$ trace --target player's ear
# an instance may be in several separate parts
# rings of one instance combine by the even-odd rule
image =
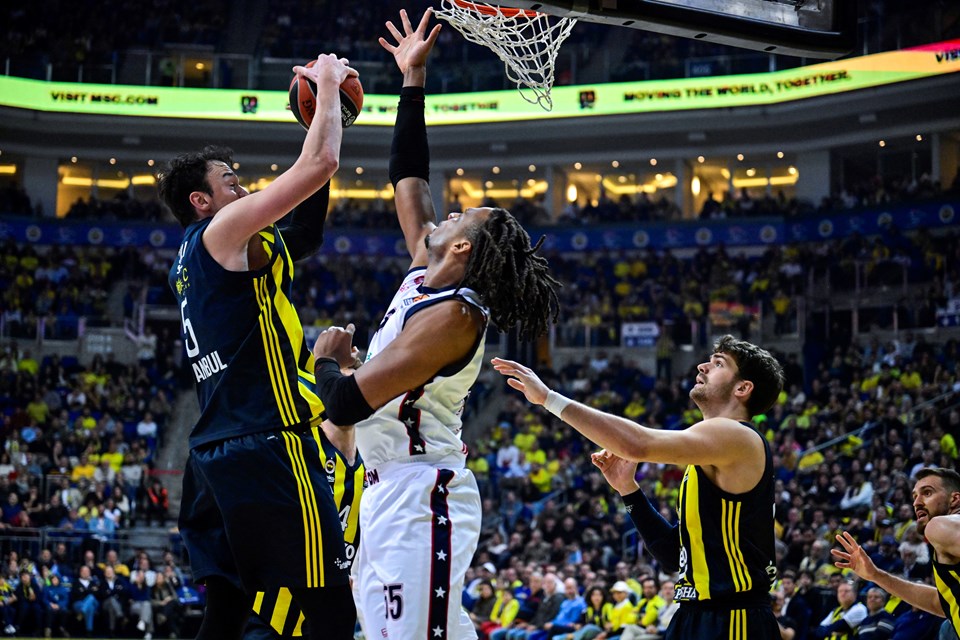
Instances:
[[[452,243],[451,247],[451,251],[456,254],[468,254],[472,248],[472,243],[466,238],[462,238]]]
[[[737,382],[734,390],[736,395],[739,397],[746,397],[750,395],[754,389],[754,385],[751,381],[747,380],[741,380]]]
[[[189,200],[192,206],[199,212],[208,213],[212,205],[212,197],[207,193],[200,191],[192,191],[189,196]]]

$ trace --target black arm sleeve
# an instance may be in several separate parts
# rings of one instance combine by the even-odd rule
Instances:
[[[396,118],[389,165],[389,175],[394,188],[402,178],[415,177],[429,182],[429,168],[430,158],[424,114],[424,91],[422,87],[407,86],[402,88]]]
[[[622,497],[628,513],[643,539],[644,543],[665,571],[674,572],[679,570],[680,548],[679,525],[672,525],[666,521],[643,491],[639,489],[635,492]]]
[[[363,396],[354,376],[345,376],[341,373],[339,364],[331,358],[321,358],[316,361],[315,369],[317,393],[324,405],[324,410],[327,418],[336,425],[341,426],[352,425],[370,416],[374,412]]]
[[[287,224],[280,226],[280,231],[293,261],[297,261],[315,254],[320,248],[323,242],[324,232],[324,226],[328,211],[330,191],[330,184],[328,181],[323,187],[297,206],[289,216]]]

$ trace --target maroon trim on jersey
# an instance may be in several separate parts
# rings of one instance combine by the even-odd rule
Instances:
[[[449,628],[448,623],[449,600],[452,595],[450,589],[452,538],[452,524],[449,518],[449,509],[447,499],[448,491],[447,487],[455,475],[450,469],[439,469],[437,473],[437,481],[431,493],[430,501],[432,516],[431,531],[430,598],[427,635],[426,640],[447,640]]]
[[[409,439],[408,452],[411,455],[422,455],[426,453],[426,444],[420,433],[421,411],[414,406],[416,402],[423,396],[425,387],[424,385],[407,392],[402,400],[398,414],[398,418],[404,425]]]

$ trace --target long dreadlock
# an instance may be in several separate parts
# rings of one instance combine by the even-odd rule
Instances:
[[[532,247],[529,235],[509,212],[501,208],[493,208],[486,222],[473,228],[468,234],[472,249],[460,287],[470,288],[478,292],[490,310],[494,322],[500,331],[505,332],[517,325],[521,340],[530,340],[546,332],[549,320],[556,324],[559,308],[559,300],[555,289],[560,283],[549,274],[547,259],[536,254],[543,242],[543,237]]]

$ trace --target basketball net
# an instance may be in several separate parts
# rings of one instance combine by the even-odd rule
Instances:
[[[450,23],[469,41],[488,47],[504,62],[508,79],[516,84],[523,98],[533,104],[538,104],[546,111],[552,110],[551,90],[554,80],[555,61],[561,44],[569,35],[577,19],[569,18],[555,18],[552,24],[548,15],[538,12],[504,7],[466,0],[441,0],[441,8],[435,12],[437,16]],[[534,98],[529,97],[522,87],[532,90]]]

